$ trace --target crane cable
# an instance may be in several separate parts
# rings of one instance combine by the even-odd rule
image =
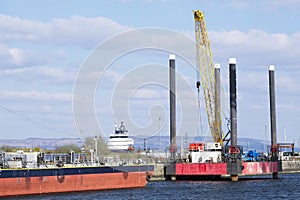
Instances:
[[[0,108],[10,113],[20,117],[34,124],[47,129],[50,130],[54,131],[58,133],[61,133],[65,135],[70,135],[74,136],[74,134],[72,134],[59,130],[56,129],[48,126],[32,119],[24,115],[10,109],[8,109],[8,108],[1,105],[0,104]]]
[[[201,132],[203,134],[204,132],[202,120],[201,113],[201,103],[200,98],[201,100],[200,95],[200,81],[197,81],[196,83],[197,89],[197,93],[198,109],[198,118],[197,123],[198,121],[197,128],[197,133],[196,137],[201,136]],[[200,128],[200,133],[199,130],[199,126]]]

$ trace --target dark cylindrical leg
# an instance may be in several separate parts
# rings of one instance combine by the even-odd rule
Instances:
[[[270,65],[269,68],[269,87],[270,105],[270,112],[271,130],[271,160],[274,162],[278,162],[278,147],[277,142],[276,123],[276,112],[275,93],[275,84],[274,65]],[[276,179],[278,178],[278,172],[274,172],[273,174],[273,178]]]
[[[170,108],[170,148],[171,158],[174,158],[176,150],[176,89],[175,70],[175,55],[173,54],[172,53],[169,57],[169,88]]]

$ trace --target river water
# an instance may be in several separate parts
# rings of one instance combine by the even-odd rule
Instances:
[[[198,199],[266,199],[300,199],[300,173],[298,174],[279,174],[279,179],[271,179],[271,176],[255,179],[244,179],[240,178],[238,182],[224,181],[169,181],[149,182],[145,188],[99,191],[81,192],[77,192],[57,194],[37,195],[8,198],[4,199],[32,200],[36,199],[51,200],[77,200],[108,199],[112,200],[131,199]]]

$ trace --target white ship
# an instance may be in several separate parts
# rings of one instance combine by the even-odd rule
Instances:
[[[115,127],[115,133],[110,135],[110,136],[107,146],[108,144],[109,149],[113,151],[121,151],[134,150],[133,144],[134,146],[134,141],[133,139],[128,137],[128,131],[125,126],[125,122],[121,122],[121,124],[119,128],[116,124]]]

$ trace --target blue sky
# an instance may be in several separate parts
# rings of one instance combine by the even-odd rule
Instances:
[[[227,91],[228,57],[236,57],[238,64],[238,129],[239,137],[244,137],[265,139],[265,125],[269,128],[268,74],[268,65],[274,64],[276,69],[277,132],[279,141],[295,142],[297,144],[300,137],[298,133],[300,91],[299,68],[300,49],[299,0],[226,1],[211,1],[127,0],[103,1],[4,1],[0,1],[0,97],[1,107],[0,112],[1,138],[55,137],[77,137],[73,114],[72,102],[74,83],[84,61],[98,44],[117,34],[137,28],[150,27],[166,28],[180,32],[194,39],[194,24],[192,10],[198,9],[203,10],[212,46],[214,61],[220,63],[226,93]],[[103,122],[103,134],[107,136],[113,131],[114,124],[119,122],[111,111],[110,97],[115,89],[119,79],[137,66],[152,62],[167,65],[168,53],[150,51],[130,55],[115,62],[97,89],[95,107],[98,120]],[[148,110],[154,105],[161,104],[167,114],[167,90],[155,86],[136,91],[132,96],[133,102],[129,103],[134,123],[142,127],[150,123]],[[179,72],[194,88],[195,73],[192,69],[183,67],[187,64],[178,59]],[[163,134],[168,132],[168,120],[159,125],[156,119],[152,119],[153,127],[160,127]],[[202,122],[205,130],[205,114],[200,114],[203,118]],[[130,127],[132,132],[139,132],[135,127]],[[180,41],[176,41],[175,45],[180,49]],[[192,132],[194,127],[182,131]],[[154,94],[159,96],[158,100],[153,98]],[[143,95],[143,102],[137,100]]]

